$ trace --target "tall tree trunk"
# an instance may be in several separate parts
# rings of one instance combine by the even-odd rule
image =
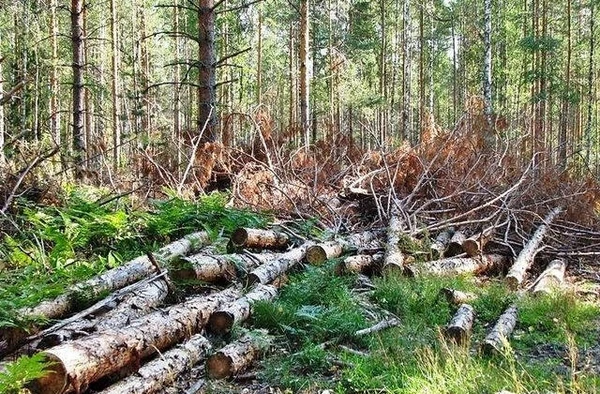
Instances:
[[[82,174],[83,158],[85,151],[85,147],[83,138],[84,126],[84,83],[83,78],[84,58],[83,12],[84,0],[71,0],[71,30],[72,52],[73,61],[72,66],[73,75],[72,110],[73,121],[72,130],[72,137],[73,157],[76,166],[75,171],[76,178],[81,178]]]
[[[425,43],[424,26],[425,22],[424,15],[425,2],[419,8],[419,109],[418,130],[419,136],[422,136],[424,129],[424,122],[426,102],[425,91]]]
[[[93,125],[92,108],[92,93],[89,87],[85,87],[84,92],[84,106],[85,110],[84,117],[84,127],[86,162],[86,167],[90,167],[90,160],[92,156],[92,129]],[[90,52],[88,40],[84,40],[84,64],[90,64]],[[84,7],[83,24],[84,22],[83,31],[84,37],[87,37],[88,33],[87,20],[87,7]]]
[[[300,46],[299,51],[300,73],[300,78],[299,82],[300,86],[300,120],[304,138],[304,143],[307,148],[310,143],[310,127],[309,110],[310,84],[308,72],[309,62],[309,41],[310,37],[309,30],[309,0],[301,0],[300,9]]]
[[[110,19],[111,41],[111,82],[112,114],[113,138],[113,146],[112,150],[113,160],[113,168],[116,172],[120,164],[121,150],[121,131],[119,120],[119,86],[118,81],[119,77],[118,68],[118,43],[117,20],[115,0],[110,0]]]
[[[594,57],[595,35],[594,28],[595,30],[595,6],[594,2],[590,2],[589,43],[589,49],[588,72],[587,78],[588,80],[588,89],[587,93],[588,99],[586,129],[585,133],[586,135],[586,165],[590,165],[592,145],[592,131],[593,109],[594,99],[593,95],[594,75]]]
[[[492,10],[492,4],[491,0],[485,0],[484,3],[484,77],[483,84],[484,106],[484,112],[487,124],[487,129],[484,138],[485,141],[492,137],[493,130],[492,117],[493,108],[492,105],[492,49],[491,45],[492,27],[492,22],[491,18]]]
[[[4,105],[0,103],[0,166],[3,166],[5,163],[4,144],[5,136],[5,118]],[[3,60],[0,60],[0,97],[2,97],[4,93],[3,86],[3,68],[2,66]],[[0,48],[2,41],[2,36],[0,31]]]
[[[172,137],[175,142],[176,154],[176,166],[177,179],[181,179],[182,148],[181,139],[181,100],[180,77],[180,68],[179,61],[180,57],[179,20],[179,0],[174,0],[173,32],[174,30],[175,64],[173,70],[174,75],[173,76],[174,85],[173,94],[173,111],[174,117]]]
[[[262,29],[263,19],[262,12],[259,8],[258,15],[258,32],[257,55],[257,59],[256,82],[256,96],[257,100],[256,104],[259,105],[262,103],[262,56],[263,34],[263,27]]]
[[[216,67],[215,40],[215,21],[214,0],[200,0],[198,8],[198,39],[199,47],[198,58],[199,62],[198,99],[198,132],[201,133],[201,140],[204,142],[212,142],[216,141],[216,108],[215,110],[216,97],[215,90],[216,86],[215,65]]]
[[[289,33],[289,56],[288,54],[289,61],[289,79],[290,83],[289,88],[289,124],[290,130],[295,130],[292,138],[295,142],[296,135],[295,131],[296,117],[296,99],[297,95],[296,82],[297,80],[296,75],[296,71],[294,65],[295,61],[294,44],[295,46],[294,37],[294,31],[293,24],[290,24]]]
[[[387,28],[386,23],[386,9],[385,0],[380,0],[379,4],[380,8],[380,25],[381,31],[380,40],[379,73],[379,95],[382,101],[382,103],[378,111],[379,121],[378,127],[379,131],[379,137],[381,142],[381,146],[385,149],[386,131],[386,122],[387,94],[386,84],[387,62],[386,56],[387,52],[387,39],[386,32]]]
[[[402,114],[402,137],[406,139],[410,138],[412,134],[412,127],[411,123],[412,119],[411,112],[411,35],[411,22],[409,0],[404,0],[403,7],[403,31],[402,35],[403,47],[402,59],[403,73],[402,79],[403,83]]]
[[[560,121],[559,139],[559,148],[558,152],[559,158],[559,167],[561,170],[565,170],[567,165],[567,133],[570,114],[570,105],[571,73],[571,55],[572,50],[571,29],[571,0],[567,0],[566,15],[567,52],[565,70],[565,90],[563,93]]]

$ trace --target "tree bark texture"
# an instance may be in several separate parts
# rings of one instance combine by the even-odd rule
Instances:
[[[208,358],[206,365],[207,377],[214,379],[222,379],[231,377],[242,371],[250,365],[254,359],[258,356],[265,346],[266,338],[266,334],[255,331],[247,334],[238,340],[226,346]]]
[[[561,287],[564,281],[564,276],[567,264],[564,260],[557,259],[550,262],[537,280],[532,293],[536,295],[545,294],[550,294],[556,289]]]
[[[238,254],[218,255],[198,254],[182,259],[176,263],[174,268],[170,269],[169,276],[175,280],[192,279],[208,282],[231,281],[238,277],[243,277],[251,270],[262,264],[275,260],[278,256],[277,254],[268,253],[260,254],[249,254]]]
[[[268,301],[273,299],[277,296],[278,290],[275,286],[259,284],[244,296],[221,309],[211,314],[207,326],[207,331],[219,335],[223,335],[229,333],[234,325],[246,320],[252,314],[252,305],[258,301]]]
[[[277,250],[284,249],[289,245],[289,238],[286,234],[270,230],[265,230],[246,228],[237,228],[232,234],[230,239],[234,247],[240,248],[259,249],[273,249]]]
[[[468,292],[464,292],[459,290],[448,288],[441,288],[440,293],[444,295],[449,303],[453,305],[459,305],[467,303],[474,301],[477,297],[477,295],[473,293]]]
[[[192,298],[184,303],[173,306],[163,311],[158,311],[137,320],[127,327],[110,330],[48,349],[43,353],[48,361],[53,363],[49,370],[54,372],[33,382],[31,389],[33,393],[47,394],[68,393],[83,393],[91,383],[124,367],[137,364],[143,359],[159,351],[163,350],[200,331],[206,323],[211,313],[223,305],[236,299],[240,295],[237,290],[231,288],[212,295]]]
[[[113,167],[115,171],[118,169],[120,163],[121,153],[121,132],[119,116],[120,105],[119,94],[119,77],[118,66],[119,62],[118,55],[118,32],[116,8],[115,0],[110,0],[110,20],[111,42],[111,94],[112,106],[111,113],[112,117],[113,135],[112,143]]]
[[[310,264],[316,265],[320,265],[327,261],[327,260],[341,256],[344,251],[342,244],[338,242],[334,241],[329,242],[321,243],[312,246],[307,249],[306,256],[306,261]]]
[[[395,207],[392,211],[388,226],[387,233],[383,266],[382,269],[385,272],[393,272],[395,271],[402,272],[404,265],[404,255],[400,247],[401,238],[404,230],[405,224],[399,209]]]
[[[309,241],[304,244],[281,255],[275,260],[262,265],[252,271],[248,276],[247,283],[251,285],[256,283],[267,284],[269,283],[282,274],[288,271],[292,267],[303,259],[304,259],[307,249],[315,243]]]
[[[215,42],[215,21],[214,0],[200,0],[198,4],[198,42],[199,46],[198,59],[199,70],[198,79],[198,132],[203,142],[212,142],[216,141],[216,115],[215,111],[216,95],[216,78],[215,69],[216,65]]]
[[[404,266],[404,272],[406,276],[416,276],[424,274],[443,275],[457,275],[470,273],[477,274],[496,268],[501,267],[509,262],[507,256],[491,254],[492,255],[485,255],[475,258],[448,258],[421,264],[415,264]]]
[[[187,341],[173,349],[166,352],[141,367],[136,373],[104,390],[99,394],[141,394],[162,393],[166,386],[173,384],[178,376],[187,371],[205,357],[207,353],[212,347],[209,341],[203,336],[196,334]]]
[[[303,132],[304,143],[307,148],[310,143],[309,102],[310,95],[309,62],[309,48],[310,36],[309,32],[310,20],[310,13],[309,0],[300,0],[300,35],[299,42],[299,85],[300,96],[299,100],[301,128]]]
[[[516,305],[510,305],[499,318],[495,325],[488,335],[486,336],[482,345],[482,349],[484,353],[489,354],[503,350],[507,342],[515,327],[517,319],[518,311]]]
[[[452,237],[454,231],[449,229],[450,230],[445,230],[439,233],[435,240],[432,242],[431,247],[432,256],[435,260],[444,257],[445,251]]]
[[[552,221],[559,215],[562,210],[561,208],[555,208],[548,213],[544,220],[544,223],[537,229],[532,237],[519,254],[506,277],[506,282],[511,289],[517,289],[519,285],[523,282],[526,272],[533,263],[535,255],[538,250],[538,248],[547,232]]]
[[[348,273],[368,273],[374,271],[376,268],[376,266],[380,266],[383,260],[383,253],[379,253],[374,255],[359,255],[351,256],[347,257],[344,261],[340,263],[336,269],[336,273],[340,275]]]
[[[81,164],[85,150],[84,140],[83,136],[84,132],[84,78],[83,74],[84,66],[84,45],[83,22],[83,0],[71,0],[71,31],[72,53],[72,67],[73,77],[72,82],[73,86],[72,95],[72,117],[73,121],[72,128],[72,139],[73,157],[76,163],[76,171],[75,176],[80,179],[82,162]]]
[[[475,311],[473,307],[467,304],[462,304],[457,311],[448,325],[444,328],[444,335],[449,339],[460,345],[465,344],[470,336],[475,316]]]

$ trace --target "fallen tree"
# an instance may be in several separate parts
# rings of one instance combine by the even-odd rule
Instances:
[[[269,346],[269,341],[265,331],[254,331],[245,335],[237,341],[227,345],[216,353],[209,357],[206,363],[207,376],[214,379],[220,379],[232,377],[242,371],[249,366],[256,357]]]
[[[408,276],[416,276],[425,274],[444,275],[456,275],[469,273],[478,274],[493,269],[504,266],[508,262],[508,258],[502,255],[493,254],[489,255],[485,255],[475,258],[449,258],[425,263],[406,265],[404,268],[404,274]]]
[[[388,226],[386,240],[384,257],[382,271],[387,273],[394,272],[402,272],[405,258],[400,246],[401,241],[405,228],[405,222],[401,216],[402,213],[396,201],[394,207],[392,210]]]
[[[134,365],[150,355],[167,348],[198,332],[205,326],[211,313],[223,305],[239,297],[239,291],[233,288],[229,288],[218,293],[200,297],[195,297],[181,304],[175,305],[163,311],[158,311],[136,320],[126,327],[109,330],[51,348],[43,352],[46,360],[51,363],[48,374],[44,377],[34,380],[30,386],[31,392],[40,394],[81,393],[86,390],[90,383],[130,365]]]
[[[204,358],[207,353],[212,347],[209,341],[204,337],[198,334],[191,337],[189,340],[173,349],[162,354],[155,359],[142,366],[136,373],[100,392],[100,394],[137,394],[142,393],[147,394],[163,392],[166,386],[172,384],[180,374],[185,372]]]
[[[307,249],[313,245],[313,242],[309,241],[301,246],[282,254],[272,261],[266,263],[251,271],[247,277],[247,284],[250,285],[257,283],[268,284],[276,278],[289,270],[290,268],[304,259]]]
[[[544,223],[538,227],[534,234],[519,254],[506,277],[506,282],[511,289],[517,289],[524,279],[526,272],[532,265],[539,246],[548,230],[551,223],[562,211],[562,207],[557,207],[550,211],[544,219]]]
[[[321,243],[312,246],[307,249],[306,256],[306,261],[310,264],[317,265],[321,265],[327,260],[341,256],[344,251],[342,243],[334,241],[329,242]]]
[[[198,254],[184,258],[180,258],[173,266],[169,272],[170,277],[175,280],[188,280],[193,279],[207,282],[230,281],[238,277],[245,276],[247,272],[262,264],[275,260],[278,255],[271,253],[254,254],[248,253],[237,253],[239,254],[216,255],[202,254]]]
[[[518,312],[516,305],[510,305],[500,317],[492,329],[485,338],[481,346],[483,352],[487,354],[502,351],[507,343],[509,338],[513,331],[516,324]]]
[[[476,257],[483,254],[483,249],[485,246],[491,239],[494,233],[495,227],[490,227],[464,240],[462,244],[462,249],[466,252],[469,257]]]
[[[430,247],[432,255],[434,259],[439,259],[444,257],[445,251],[452,237],[454,230],[452,229],[446,229],[448,230],[441,231],[436,238],[432,243]]]
[[[288,235],[271,230],[266,230],[246,228],[239,228],[234,230],[230,238],[231,243],[234,249],[244,248],[257,249],[270,249],[281,250],[287,248],[290,242]]]
[[[374,255],[357,255],[348,257],[336,267],[336,274],[341,275],[347,273],[363,273],[373,271],[375,266],[380,265],[383,260],[383,253],[378,253]]]
[[[562,286],[564,280],[564,276],[567,264],[563,259],[557,259],[550,262],[547,267],[538,278],[533,289],[533,295],[547,294],[551,294],[553,291]]]
[[[443,331],[445,336],[457,344],[461,345],[466,343],[470,335],[475,317],[475,311],[473,307],[467,304],[462,304],[457,311],[450,322]]]

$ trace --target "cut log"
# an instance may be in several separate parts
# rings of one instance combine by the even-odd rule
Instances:
[[[459,305],[467,303],[474,301],[477,297],[477,295],[473,293],[465,292],[449,288],[441,288],[440,293],[444,295],[449,303],[453,305]]]
[[[288,271],[292,267],[304,259],[307,249],[315,243],[309,241],[301,246],[280,255],[277,259],[262,265],[250,272],[247,278],[248,286],[256,283],[267,284],[269,283],[282,274]]]
[[[205,357],[207,353],[211,348],[210,342],[204,337],[200,335],[193,335],[189,340],[173,349],[166,352],[155,359],[142,366],[135,374],[111,386],[99,394],[147,394],[164,392],[166,386],[173,384],[178,376],[187,371]]]
[[[488,270],[504,266],[508,263],[508,257],[501,255],[492,254],[490,255],[485,255],[475,258],[450,258],[419,264],[413,264],[404,266],[404,274],[412,277],[425,274],[442,275],[457,275],[470,273],[477,274],[484,272]]]
[[[387,232],[384,258],[382,271],[387,274],[394,272],[402,272],[405,258],[400,246],[401,239],[405,229],[406,223],[402,217],[402,213],[397,205],[394,205],[389,222]]]
[[[163,278],[149,282],[134,293],[129,293],[120,303],[104,313],[99,313],[92,319],[83,319],[77,320],[43,336],[35,348],[42,350],[54,346],[56,346],[68,340],[72,340],[96,332],[123,327],[138,318],[147,314],[154,308],[160,305],[166,298],[169,292],[167,281]]]
[[[222,335],[229,333],[234,325],[247,319],[250,315],[252,311],[252,305],[258,301],[265,301],[274,299],[277,295],[278,290],[275,286],[259,284],[243,297],[237,300],[223,308],[211,314],[207,326],[207,331],[213,334]]]
[[[445,254],[446,257],[452,257],[460,254],[464,252],[463,248],[463,244],[467,238],[464,233],[459,231],[455,231],[453,235],[448,244]]]
[[[289,244],[290,240],[286,234],[270,230],[266,230],[246,228],[237,228],[231,235],[230,239],[234,248],[266,249],[285,250]]]
[[[545,218],[543,224],[539,226],[532,237],[519,254],[506,277],[506,282],[509,287],[514,290],[517,289],[524,279],[526,272],[533,263],[535,255],[536,254],[544,236],[547,232],[552,221],[559,215],[563,208],[558,207],[549,212]]]
[[[490,227],[477,234],[474,235],[464,240],[462,244],[462,249],[466,252],[469,257],[475,257],[479,256],[483,254],[483,249],[488,242],[492,237],[494,233],[495,227]]]
[[[439,233],[435,240],[432,243],[430,248],[433,259],[441,259],[444,255],[446,249],[452,237],[454,230],[452,229],[448,229]]]
[[[207,296],[193,298],[183,303],[170,307],[163,311],[158,311],[136,320],[126,327],[109,330],[51,348],[43,352],[47,361],[52,363],[49,374],[32,382],[30,389],[33,393],[47,394],[78,393],[85,391],[89,384],[103,377],[118,371],[124,367],[138,364],[141,360],[157,352],[165,349],[200,331],[206,324],[211,313],[227,303],[231,302],[239,297],[239,290],[232,288]]]
[[[374,333],[379,332],[388,328],[395,327],[399,326],[401,323],[399,319],[393,318],[389,318],[391,319],[384,320],[370,327],[356,331],[354,335],[358,337],[368,335]]]
[[[199,280],[207,282],[230,281],[236,278],[244,276],[251,270],[260,265],[276,259],[278,255],[271,253],[257,254],[238,254],[216,255],[198,254],[184,258],[180,258],[177,262],[175,262],[169,272],[170,277],[175,280]]]
[[[475,316],[475,311],[473,307],[467,304],[462,304],[459,308],[449,324],[444,328],[444,336],[459,345],[465,344],[470,336]]]
[[[63,294],[51,300],[44,301],[35,307],[21,309],[17,313],[25,318],[30,317],[40,317],[46,319],[56,319],[62,317],[78,308],[83,310],[82,299],[87,300],[97,298],[103,294],[110,293],[136,282],[154,273],[156,268],[145,254],[123,265],[110,270],[100,275],[71,287]],[[198,250],[203,246],[210,243],[210,238],[206,232],[198,232],[189,235],[162,248],[154,254],[160,261],[169,262],[178,257],[191,251]],[[13,329],[3,330],[0,334],[0,356],[5,354],[15,349],[23,343],[27,337],[40,331],[41,327],[32,327],[26,329]]]
[[[341,275],[347,273],[362,273],[371,272],[374,270],[375,266],[380,265],[383,260],[383,253],[379,253],[374,255],[357,255],[348,257],[336,267],[336,274]]]
[[[561,287],[563,283],[567,263],[559,258],[550,262],[538,279],[533,289],[533,295],[550,294],[555,290]]]
[[[491,331],[485,338],[482,344],[482,351],[487,354],[502,351],[507,343],[510,336],[515,327],[517,319],[518,311],[516,305],[513,304],[507,308],[503,314],[501,315]]]
[[[321,243],[312,246],[307,249],[306,254],[306,260],[309,264],[316,265],[320,265],[327,261],[327,260],[341,256],[344,251],[342,243],[334,241],[329,242]]]
[[[268,345],[268,341],[266,333],[261,331],[254,331],[245,335],[238,340],[226,346],[208,358],[206,363],[207,377],[215,379],[222,379],[231,377],[241,372],[250,365],[253,361]]]

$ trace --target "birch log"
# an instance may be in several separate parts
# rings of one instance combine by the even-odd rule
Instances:
[[[453,235],[448,244],[445,254],[446,257],[452,257],[460,254],[464,252],[462,245],[467,238],[464,233],[459,231],[455,231]]]
[[[379,253],[374,255],[357,255],[348,257],[336,267],[336,274],[341,275],[347,273],[361,273],[372,272],[376,266],[380,265],[383,260],[383,254]]]
[[[179,259],[169,271],[170,277],[175,280],[193,279],[207,282],[230,281],[238,277],[245,276],[247,272],[255,268],[260,265],[276,259],[278,255],[273,253],[255,254],[245,253],[247,254],[238,253],[240,254],[215,255],[199,254]]]
[[[517,289],[524,279],[526,272],[533,263],[535,255],[536,254],[544,236],[547,232],[552,221],[559,215],[563,208],[558,207],[550,211],[544,220],[544,223],[537,229],[532,237],[519,254],[506,277],[506,283],[512,290]]]
[[[207,374],[209,378],[218,379],[222,379],[231,377],[241,372],[250,365],[253,361],[264,349],[268,341],[265,333],[255,331],[247,334],[238,340],[226,346],[208,358],[206,365]]]
[[[449,339],[460,345],[466,343],[470,335],[475,317],[475,311],[473,307],[467,304],[462,304],[459,308],[449,324],[445,327],[444,332],[445,336]]]
[[[194,365],[204,358],[207,353],[211,348],[210,342],[203,336],[196,334],[183,344],[160,355],[155,359],[142,366],[136,373],[104,390],[99,394],[149,394],[163,392],[167,385],[173,384],[178,376],[187,371]]]
[[[46,319],[56,319],[64,316],[82,306],[81,299],[93,299],[103,294],[112,292],[134,283],[152,274],[156,269],[148,257],[144,255],[136,258],[127,263],[88,280],[70,287],[65,293],[51,300],[44,301],[35,307],[21,309],[17,313],[25,318],[34,316]],[[196,232],[165,246],[154,254],[161,261],[169,262],[182,255],[200,248],[210,243],[210,238],[206,232]],[[27,337],[40,331],[42,327],[32,326],[26,330],[20,329],[9,329],[0,331],[0,356],[13,350],[25,342]]]
[[[234,248],[241,248],[272,249],[279,250],[284,249],[289,245],[290,239],[286,234],[270,230],[266,230],[246,228],[237,228],[232,234],[230,238],[232,244]]]
[[[52,363],[49,374],[32,382],[30,390],[34,393],[44,394],[81,393],[86,390],[90,383],[128,366],[135,365],[148,356],[165,349],[200,331],[207,322],[211,313],[225,304],[239,298],[239,292],[235,289],[231,288],[212,295],[192,298],[184,303],[173,306],[163,311],[158,311],[136,320],[126,327],[109,330],[51,348],[43,352],[47,360]]]
[[[432,256],[436,259],[440,259],[440,258],[444,257],[445,251],[452,237],[454,230],[452,229],[441,231],[436,238],[432,243],[430,248]]]
[[[473,293],[460,291],[455,289],[447,288],[442,288],[439,293],[444,295],[449,303],[453,305],[459,305],[467,303],[474,301],[478,297]]]
[[[256,283],[267,284],[269,283],[282,274],[288,271],[293,266],[301,261],[305,256],[307,249],[315,243],[309,241],[301,246],[282,254],[276,259],[260,266],[249,273],[247,280],[248,286]]]
[[[537,280],[533,290],[533,295],[550,294],[556,289],[561,287],[563,283],[566,266],[566,261],[559,259],[557,259],[550,262],[546,268]]]
[[[278,290],[275,286],[258,284],[257,286],[244,296],[230,304],[211,314],[207,326],[207,331],[214,334],[221,335],[229,333],[234,325],[247,319],[250,315],[252,311],[252,305],[258,301],[265,301],[274,299],[277,295]]]
[[[342,243],[334,241],[319,243],[308,248],[306,252],[306,260],[309,264],[316,265],[320,265],[327,261],[327,260],[341,256],[344,251]]]
[[[470,237],[464,240],[462,244],[462,249],[466,252],[469,257],[476,257],[483,254],[483,249],[488,242],[492,237],[494,232],[494,228],[492,227],[486,229],[481,232]]]
[[[68,340],[72,340],[95,332],[99,332],[109,329],[121,328],[136,319],[147,314],[154,308],[158,306],[164,301],[168,294],[169,290],[167,282],[163,277],[148,283],[139,289],[135,293],[131,293],[118,304],[111,309],[103,313],[99,313],[91,319],[84,318],[63,326],[59,329],[45,334],[36,346],[37,350],[41,350],[58,345]]]
[[[501,315],[491,331],[485,338],[482,344],[482,351],[487,354],[489,354],[503,350],[508,341],[508,340],[514,329],[516,324],[518,311],[516,306],[514,304],[508,307],[502,315]]]
[[[478,274],[494,268],[500,267],[508,263],[508,257],[501,255],[492,254],[490,255],[485,255],[475,258],[450,258],[419,264],[412,264],[404,267],[404,274],[408,276],[417,276],[425,274],[442,275],[457,275],[471,273]]]
[[[402,217],[402,214],[399,208],[395,205],[392,211],[388,226],[386,240],[384,259],[382,271],[387,273],[396,272],[402,272],[405,258],[400,246],[401,238],[405,228],[405,222]]]

